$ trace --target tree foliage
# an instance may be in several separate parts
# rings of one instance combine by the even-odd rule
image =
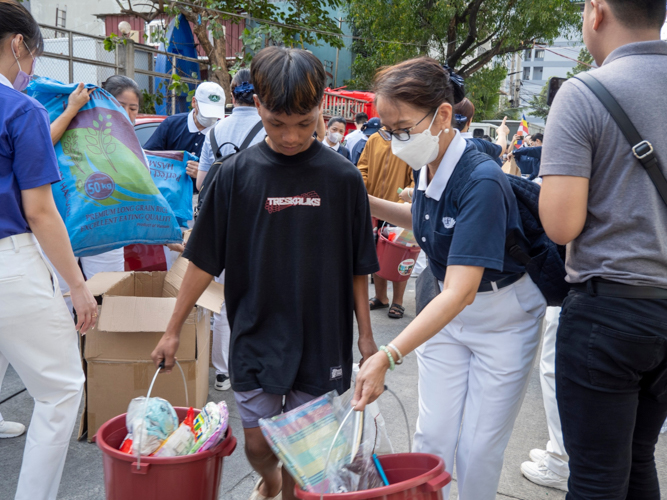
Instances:
[[[492,67],[488,66],[476,72],[466,80],[466,95],[475,106],[475,121],[479,121],[489,119],[495,119],[498,108],[500,97],[498,90],[501,84],[507,75],[507,68],[502,65],[496,65]]]
[[[353,49],[358,54],[353,64],[353,85],[360,88],[368,88],[377,68],[420,55],[429,55],[457,70],[462,76],[467,77],[482,69],[492,61],[494,57],[507,55],[533,46],[534,42],[549,43],[565,32],[578,28],[581,24],[580,7],[570,0],[349,0],[349,16],[353,24],[354,34],[363,38],[354,42]],[[397,43],[384,43],[384,41],[401,42]]]
[[[580,51],[578,57],[578,63],[574,66],[572,70],[567,73],[567,78],[571,78],[579,73],[587,71],[591,69],[591,66],[595,64],[593,56],[590,53],[587,48],[583,47]]]
[[[165,2],[164,0],[147,0],[143,3],[133,5],[132,0],[115,0],[121,9],[121,13],[141,18],[147,22],[164,17],[176,17],[181,14],[190,22],[202,48],[208,57],[211,69],[209,79],[218,83],[226,90],[228,102],[231,102],[230,83],[230,74],[226,59],[237,54],[227,54],[226,39],[224,21],[239,23],[242,19],[232,14],[242,13],[247,16],[277,23],[272,29],[279,33],[282,41],[288,45],[294,45],[327,43],[334,47],[343,47],[343,40],[336,34],[342,34],[337,22],[330,14],[329,9],[341,7],[343,0],[287,0],[279,3],[269,0],[189,0]],[[265,36],[269,23],[260,26],[264,31],[249,28],[245,34],[247,38],[255,34],[254,38]]]

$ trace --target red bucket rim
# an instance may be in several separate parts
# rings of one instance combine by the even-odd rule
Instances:
[[[343,493],[327,493],[323,494],[301,490],[298,485],[295,485],[295,495],[298,499],[297,493],[305,493],[307,497],[314,497],[332,500],[351,498],[358,499],[360,494],[373,491],[373,495],[368,499],[385,497],[405,490],[404,483],[415,480],[414,478],[409,480],[368,490]],[[436,463],[430,470],[422,475],[425,483],[434,478],[445,471],[444,459],[436,455],[425,453],[402,453],[398,454],[393,454],[377,456],[381,463],[384,458],[389,457],[404,458],[408,461],[410,457],[426,457],[435,459]]]
[[[156,457],[142,456],[140,462],[150,464],[176,464],[187,463],[201,460],[215,456],[220,454],[235,441],[229,424],[224,439],[214,447],[203,452],[177,457]],[[114,423],[120,419],[124,422],[127,414],[125,413],[106,421],[98,430],[96,434],[96,441],[97,445],[104,454],[116,459],[131,463],[136,462],[137,457],[129,454],[123,453],[107,444],[103,437],[103,433],[110,424]],[[174,407],[175,410],[182,410],[187,412],[190,408],[178,407]],[[195,409],[196,414],[202,410]]]
[[[409,246],[393,242],[390,240],[380,232],[378,232],[379,238],[383,241],[393,246],[410,251],[415,250],[421,250],[421,248],[417,245]]]

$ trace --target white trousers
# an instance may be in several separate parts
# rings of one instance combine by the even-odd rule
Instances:
[[[506,448],[527,387],[529,375],[536,355],[546,303],[537,287],[527,274],[516,283],[497,291],[478,293],[473,304],[469,306],[442,330],[417,350],[419,369],[419,415],[416,428],[414,452],[437,454],[445,460],[446,470],[451,474],[456,460],[459,499],[464,500],[495,500]],[[449,484],[443,491],[444,499],[449,499]]]
[[[550,439],[546,446],[547,454],[545,461],[546,467],[558,475],[565,477],[569,476],[568,456],[565,450],[555,391],[556,385],[555,372],[556,339],[561,307],[548,307],[545,316],[545,330],[540,363],[540,380]]]
[[[28,432],[16,496],[16,500],[55,500],[60,482],[71,435],[75,424],[83,389],[84,379],[78,347],[78,339],[72,319],[65,306],[56,275],[44,259],[32,234],[25,234],[0,240],[0,376],[4,374],[10,362],[36,403]]]
[[[212,363],[216,371],[216,375],[223,374],[229,377],[229,366],[228,362],[229,356],[229,350],[231,331],[226,312],[226,303],[223,304],[220,314],[214,313],[213,318],[212,337]],[[214,279],[219,283],[225,284],[225,270],[221,275]]]

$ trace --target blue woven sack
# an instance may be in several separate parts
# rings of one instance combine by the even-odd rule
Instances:
[[[95,85],[86,85],[92,92],[88,103],[80,110],[56,145],[55,150],[62,180],[52,186],[55,203],[66,225],[75,256],[95,255],[131,244],[160,244],[180,242],[182,238],[174,212],[153,181],[146,158],[126,113],[113,96]],[[46,78],[37,78],[28,86],[28,93],[46,107],[51,123],[66,109],[69,96],[76,88],[78,84],[65,84]]]

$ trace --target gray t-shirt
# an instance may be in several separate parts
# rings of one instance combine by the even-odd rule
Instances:
[[[221,147],[220,152],[221,158],[235,151],[231,145],[221,146],[225,142],[230,142],[238,147],[242,144],[248,134],[260,119],[259,115],[255,107],[247,106],[238,106],[233,109],[232,115],[218,122],[215,128],[215,136],[218,143]],[[198,168],[202,171],[209,171],[211,166],[215,160],[211,147],[209,134],[207,134],[202,151]],[[264,140],[266,133],[262,127],[249,146],[254,145]]]
[[[540,174],[584,177],[590,179],[587,218],[582,232],[567,248],[566,268],[569,282],[578,283],[597,277],[631,285],[667,288],[667,207],[640,162],[632,155],[631,147],[612,118],[594,94],[580,80],[570,79],[560,89],[551,108],[546,129]],[[617,49],[608,56],[601,68],[591,71],[618,101],[642,136],[653,145],[663,173],[667,175],[667,43],[660,41],[630,43]]]

